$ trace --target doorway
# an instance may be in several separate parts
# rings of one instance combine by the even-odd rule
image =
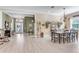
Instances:
[[[24,28],[23,28],[25,33],[29,34],[34,35],[34,29],[35,25],[34,27],[35,21],[34,17],[25,17],[24,20]]]
[[[17,33],[23,33],[23,20],[16,20],[15,27],[16,34]]]

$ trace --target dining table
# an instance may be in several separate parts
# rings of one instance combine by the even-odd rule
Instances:
[[[55,34],[57,34],[59,43],[61,43],[61,40],[63,40],[63,43],[65,43],[65,39],[67,39],[70,42],[70,34],[72,33],[70,31],[58,30],[57,31],[53,32],[53,35]],[[53,37],[55,37],[54,35]],[[55,41],[55,38],[54,38]],[[69,34],[67,35],[67,34]],[[68,35],[69,35],[69,36]]]

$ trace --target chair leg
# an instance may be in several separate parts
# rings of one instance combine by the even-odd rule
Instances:
[[[51,43],[53,40],[53,38],[51,38]]]
[[[69,39],[69,43],[70,43],[72,39],[70,37]]]
[[[67,37],[67,43],[69,43],[69,39]]]
[[[77,43],[78,41],[78,37],[76,37]]]
[[[72,40],[72,42],[75,42],[75,37],[73,37]]]
[[[54,38],[54,44],[56,42]]]
[[[77,41],[78,43],[78,39],[77,37]]]
[[[55,36],[54,38],[54,44],[55,42]]]
[[[63,43],[65,43],[64,37],[63,39]]]
[[[74,38],[72,38],[72,42],[74,42]]]

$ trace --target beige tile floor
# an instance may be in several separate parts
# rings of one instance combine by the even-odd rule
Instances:
[[[51,42],[49,38],[36,38],[33,36],[29,36],[25,34],[17,34],[15,35],[10,38],[9,37],[10,41],[5,43],[2,45],[0,45],[0,52],[3,53],[54,53],[52,52],[57,53],[62,52],[60,53],[67,52],[79,52],[79,46],[78,42],[74,43],[67,43],[63,44],[63,43],[60,44]]]

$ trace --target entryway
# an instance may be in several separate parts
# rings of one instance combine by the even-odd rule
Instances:
[[[15,29],[16,33],[23,33],[23,20],[16,20],[15,25]]]

